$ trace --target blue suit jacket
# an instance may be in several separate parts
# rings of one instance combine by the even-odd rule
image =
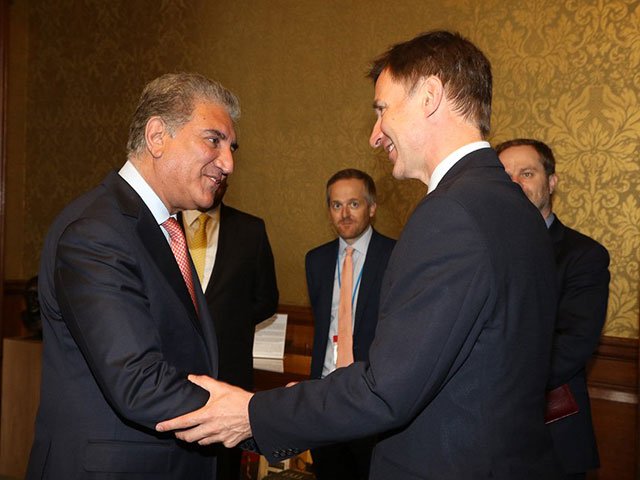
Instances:
[[[461,480],[465,479],[522,480],[558,479],[562,473],[553,453],[551,436],[544,423],[545,389],[548,377],[556,302],[555,271],[551,242],[542,217],[516,184],[510,181],[493,150],[485,148],[466,155],[447,172],[436,189],[418,204],[395,246],[383,280],[378,324],[367,362],[356,362],[321,380],[310,380],[291,387],[256,393],[248,405],[252,430],[259,449],[272,461],[302,450],[386,431],[372,452],[371,480],[404,479]]]
[[[199,318],[166,238],[150,211],[131,187],[114,171],[99,186],[68,205],[54,222],[44,242],[39,277],[39,291],[43,328],[43,357],[41,395],[27,479],[137,478],[142,479],[215,479],[215,459],[205,450],[179,442],[171,435],[154,432],[155,423],[200,408],[208,399],[208,393],[186,379],[188,373],[217,375],[217,350],[215,333],[202,292],[196,287]]]
[[[599,467],[598,451],[592,423],[590,404],[586,380],[586,365],[598,344],[606,316],[609,288],[609,256],[607,250],[596,241],[563,225],[557,217],[548,229],[553,242],[556,260],[558,289],[558,307],[552,356],[549,389],[568,383],[579,407],[578,413],[549,424],[554,442],[555,449],[566,473],[584,472]]]
[[[311,378],[321,378],[327,345],[330,325],[332,299],[339,240],[335,239],[308,252],[305,261],[308,292],[314,316],[314,338],[311,367]],[[383,275],[396,241],[373,230],[363,268],[354,320],[353,351],[355,361],[368,360],[368,351],[374,337],[378,318],[379,296]]]

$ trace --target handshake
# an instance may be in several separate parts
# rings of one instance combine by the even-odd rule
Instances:
[[[175,418],[161,422],[156,425],[156,431],[161,432],[174,431],[176,438],[191,443],[197,443],[202,446],[220,442],[226,447],[233,447],[252,436],[248,410],[249,404],[253,394],[242,389],[216,380],[204,375],[189,375],[188,380],[208,391],[210,395],[209,399],[205,405],[199,409]]]

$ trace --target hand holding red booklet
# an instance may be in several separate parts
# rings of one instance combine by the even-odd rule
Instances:
[[[546,392],[546,401],[545,422],[546,424],[551,423],[571,415],[578,413],[579,409],[578,405],[567,383],[552,390]]]

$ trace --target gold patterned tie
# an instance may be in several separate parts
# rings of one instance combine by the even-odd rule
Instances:
[[[352,257],[353,247],[347,247],[342,269],[341,280],[340,297],[338,313],[338,343],[337,347],[338,351],[337,355],[336,368],[344,367],[349,365],[354,362],[353,353],[352,320],[353,269]]]
[[[198,227],[194,235],[193,240],[190,246],[190,253],[200,280],[201,285],[203,284],[207,243],[207,225],[211,218],[210,216],[205,213],[201,213],[198,218]]]

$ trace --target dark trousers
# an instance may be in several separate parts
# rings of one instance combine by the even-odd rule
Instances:
[[[367,438],[350,442],[335,444],[311,450],[313,462],[313,469],[316,476],[317,480],[367,480],[369,476],[369,470],[372,450],[375,444],[375,438]]]
[[[217,449],[217,480],[238,480],[240,477],[240,468],[242,452],[241,448],[233,448],[229,449],[220,444],[216,445]]]
[[[586,473],[578,473],[576,474],[566,474],[565,476],[565,480],[585,480],[586,478]]]

